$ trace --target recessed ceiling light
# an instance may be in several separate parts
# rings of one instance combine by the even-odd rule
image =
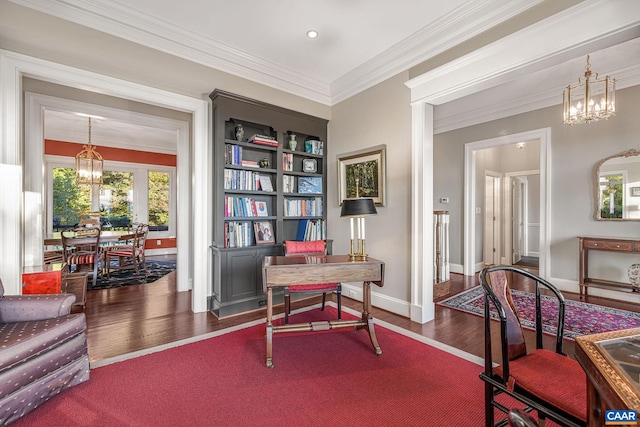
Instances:
[[[318,36],[318,32],[315,30],[309,30],[308,32],[307,30],[306,36],[311,39],[317,38]]]

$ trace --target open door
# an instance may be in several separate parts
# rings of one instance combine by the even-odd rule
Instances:
[[[525,193],[526,177],[513,177],[512,182],[511,207],[512,205],[512,219],[511,223],[512,231],[512,258],[511,263],[515,264],[521,261],[521,257],[526,250],[526,234],[524,213],[525,215],[524,205],[525,201],[523,195]]]
[[[499,173],[485,171],[485,200],[484,207],[485,211],[484,222],[484,237],[483,256],[485,265],[499,265],[501,249],[500,240],[501,209],[500,204],[500,187],[501,177]]]

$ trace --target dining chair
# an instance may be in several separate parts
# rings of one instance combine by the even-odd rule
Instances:
[[[81,272],[86,270],[93,278],[92,283],[95,288],[100,267],[103,261],[103,257],[100,245],[100,238],[101,232],[99,228],[89,228],[85,229],[67,229],[62,231],[61,235],[63,250],[63,260],[67,265],[70,272]]]
[[[291,293],[322,293],[322,310],[324,310],[326,299],[326,293],[336,291],[338,310],[338,319],[341,319],[341,287],[340,283],[320,283],[318,284],[293,284],[284,288],[284,302],[285,324],[288,324],[288,319],[290,312],[290,307]],[[283,245],[285,256],[323,256],[327,255],[327,246],[325,240],[317,240],[313,241],[284,241]]]
[[[495,409],[507,413],[512,409],[506,406],[518,403],[507,399],[496,399],[497,395],[505,394],[523,403],[528,409],[537,411],[538,419],[543,423],[547,418],[561,425],[574,427],[586,425],[587,386],[585,373],[578,362],[563,353],[563,336],[565,309],[565,300],[560,291],[549,282],[528,271],[511,266],[496,266],[483,269],[479,276],[484,295],[485,368],[479,377],[485,382],[485,426],[494,426]],[[524,319],[518,318],[518,311],[513,299],[509,281],[535,284],[535,349],[528,350],[522,323]],[[545,312],[545,321],[554,322],[552,328],[544,333],[552,333],[554,348],[545,350],[543,336],[543,307]],[[499,320],[499,335],[497,339],[496,362],[493,358],[492,316]]]
[[[111,270],[133,267],[138,274],[141,268],[146,271],[145,244],[149,229],[148,224],[134,224],[134,233],[131,235],[124,236],[123,240],[124,244],[116,245],[107,247],[105,251],[105,260],[107,276],[109,276]],[[112,258],[118,258],[118,267],[114,268],[111,264]]]

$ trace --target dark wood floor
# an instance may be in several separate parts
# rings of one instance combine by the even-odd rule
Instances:
[[[219,320],[210,313],[192,313],[191,308],[191,292],[175,292],[175,272],[167,276],[154,283],[88,292],[86,312],[88,327],[88,340],[90,361],[94,362],[208,333],[266,317],[265,309]],[[434,320],[423,324],[412,322],[408,319],[383,310],[374,308],[372,313],[374,317],[478,356],[483,355],[483,318],[443,307],[436,306]],[[478,278],[453,274],[450,282],[436,286],[434,293],[439,300],[476,285]],[[590,297],[589,302],[632,311],[640,311],[639,305],[602,298]],[[320,297],[314,297],[306,300],[293,302],[292,309],[320,302]],[[358,310],[362,308],[360,302],[343,297],[343,305]],[[574,351],[573,342],[566,342],[565,353],[572,355]],[[577,294],[565,293],[567,299],[579,299]],[[275,313],[282,313],[282,307],[275,307]],[[527,285],[513,286],[527,290]]]

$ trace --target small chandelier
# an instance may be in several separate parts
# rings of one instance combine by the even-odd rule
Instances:
[[[592,73],[590,67],[589,56],[587,56],[587,63],[584,78],[580,77],[577,84],[567,86],[563,93],[563,119],[564,123],[569,125],[587,123],[603,119],[607,119],[615,114],[615,79],[608,76],[601,78],[598,77],[598,73]]]
[[[76,181],[78,185],[91,185],[96,184],[101,185],[103,182],[103,161],[102,157],[91,144],[91,116],[88,119],[88,144],[83,146],[83,150],[76,155]]]

